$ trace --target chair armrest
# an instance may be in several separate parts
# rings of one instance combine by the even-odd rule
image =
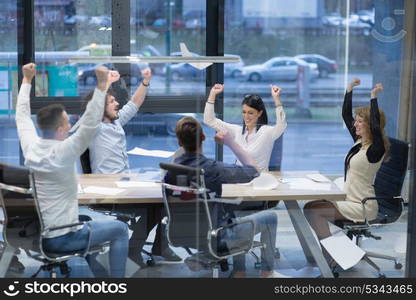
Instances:
[[[244,254],[253,247],[253,242],[255,231],[255,223],[251,220],[245,220],[243,221],[238,221],[230,223],[212,230],[208,232],[208,244],[209,250],[211,255],[217,259],[225,259],[240,254]],[[219,242],[224,243],[224,250],[229,253],[224,255],[218,254],[218,249],[213,249],[212,241],[214,240],[218,241],[217,237],[220,232],[232,227],[244,224],[251,224],[251,233],[247,233],[243,240],[235,239],[231,236],[227,237],[226,236]]]
[[[364,204],[368,201],[371,200],[379,200],[394,201],[392,200],[396,201],[399,200],[403,201],[402,197],[398,196],[391,196],[389,197],[367,197],[362,200],[361,203]]]

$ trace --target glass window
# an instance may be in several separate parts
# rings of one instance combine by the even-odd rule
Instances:
[[[91,64],[81,64],[69,63],[68,58],[75,56],[96,56],[111,55],[111,0],[86,1],[88,0],[76,1],[59,0],[55,1],[46,1],[34,0],[35,26],[35,59],[41,77],[36,87],[36,95],[41,96],[78,96],[95,85],[95,76],[90,76],[95,66]]]
[[[0,145],[0,161],[15,164],[19,164],[19,143],[17,135],[15,120],[15,106],[17,94],[17,17],[17,1],[13,0],[2,3],[0,10],[0,38],[2,42],[0,45]]]
[[[205,55],[206,10],[206,1],[178,0],[168,0],[151,2],[143,0],[138,1],[131,1],[131,53],[136,55],[145,56],[181,56],[180,43],[184,43],[192,56]],[[189,94],[193,95],[198,94],[205,93],[205,70],[201,70],[188,64],[180,63],[173,64],[150,64],[153,74],[152,85],[158,87],[150,91],[149,95],[178,95]],[[138,86],[132,82],[132,89]]]
[[[141,113],[139,112],[134,118],[130,120],[124,128],[127,139],[127,150],[129,151],[135,147],[139,147],[148,150],[154,150],[175,151],[179,148],[175,132],[175,127],[178,120],[186,116],[191,116],[197,119],[203,127],[204,134],[206,135],[206,139],[203,144],[204,155],[215,160],[215,151],[214,130],[204,125],[202,121],[203,117],[202,114],[187,113],[181,114],[159,114]],[[130,168],[134,171],[140,172],[140,169],[159,169],[159,161],[171,162],[172,158],[165,158],[133,155],[129,155],[129,160]]]

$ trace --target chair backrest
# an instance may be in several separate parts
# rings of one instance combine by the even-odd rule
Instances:
[[[280,171],[281,169],[282,158],[283,142],[283,133],[279,138],[275,140],[271,154],[270,160],[269,163],[269,171]]]
[[[22,166],[18,166],[0,163],[0,204],[3,210],[4,218],[3,234],[5,242],[16,248],[21,248],[34,251],[39,252],[39,238],[41,230],[35,201],[36,193],[36,189],[34,183],[34,176],[30,169]]]
[[[81,154],[80,159],[81,167],[84,174],[90,174],[92,173],[91,162],[90,158],[89,149],[88,148]]]
[[[390,159],[382,164],[376,175],[374,186],[376,197],[395,197],[400,196],[407,169],[408,155],[409,145],[402,141],[390,137],[389,139],[391,145],[390,150]],[[379,214],[377,220],[383,223],[390,223],[395,221],[401,215],[402,209],[402,204],[400,200],[394,202],[383,200],[378,200],[379,208]]]
[[[213,219],[215,219],[215,214],[212,205],[208,204],[207,197],[207,193],[203,192],[198,194],[186,191],[186,188],[199,189],[205,189],[205,185],[203,176],[204,172],[202,169],[194,168],[172,163],[160,163],[160,168],[167,172],[162,186],[164,205],[168,215],[167,235],[170,245],[177,247],[187,247],[202,250],[206,250],[208,245],[207,243],[208,231],[213,229]]]

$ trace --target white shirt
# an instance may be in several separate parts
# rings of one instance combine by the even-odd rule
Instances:
[[[18,95],[16,111],[16,119],[17,129],[26,165],[34,171],[36,188],[45,229],[79,222],[78,218],[79,214],[77,194],[77,186],[76,161],[88,146],[100,124],[104,108],[106,92],[95,88],[93,97],[88,105],[79,129],[71,136],[62,141],[41,138],[37,135],[35,127],[31,119],[30,100],[31,84],[22,84]],[[76,231],[80,227],[72,227],[50,232],[44,236],[49,238],[63,235],[71,231]]]
[[[125,173],[129,172],[129,167],[126,142],[126,136],[123,127],[132,118],[137,114],[138,110],[137,106],[130,100],[118,113],[119,119],[115,120],[112,122],[101,122],[100,127],[89,147],[92,173],[105,174],[112,174]]]
[[[254,131],[249,135],[247,129],[243,135],[242,132],[242,126],[234,124],[227,123],[215,117],[214,104],[206,103],[204,114],[204,123],[217,131],[221,131],[225,130],[233,134],[235,140],[250,157],[255,160],[259,168],[263,170],[268,170],[271,154],[275,140],[279,138],[287,127],[285,116],[282,106],[276,107],[276,123],[274,126],[266,125],[262,125],[258,131]]]

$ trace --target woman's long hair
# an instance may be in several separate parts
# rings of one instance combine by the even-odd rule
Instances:
[[[243,106],[244,104],[259,111],[262,111],[262,113],[259,118],[258,118],[256,127],[256,131],[258,131],[262,125],[266,125],[268,124],[268,120],[267,113],[264,103],[262,99],[259,95],[254,94],[250,94],[245,96],[243,100],[241,105]],[[246,128],[244,120],[243,121],[243,125],[242,134],[246,133],[245,132],[245,128]]]
[[[370,106],[366,106],[362,107],[359,107],[354,110],[356,116],[363,118],[364,122],[368,125],[366,129],[368,134],[369,140],[370,141],[366,144],[372,144],[373,142],[373,137],[370,128],[370,113],[371,109]],[[390,142],[386,134],[384,129],[386,124],[386,117],[384,111],[381,109],[379,109],[380,121],[380,129],[382,134],[385,151],[384,161],[388,161],[389,157]]]

